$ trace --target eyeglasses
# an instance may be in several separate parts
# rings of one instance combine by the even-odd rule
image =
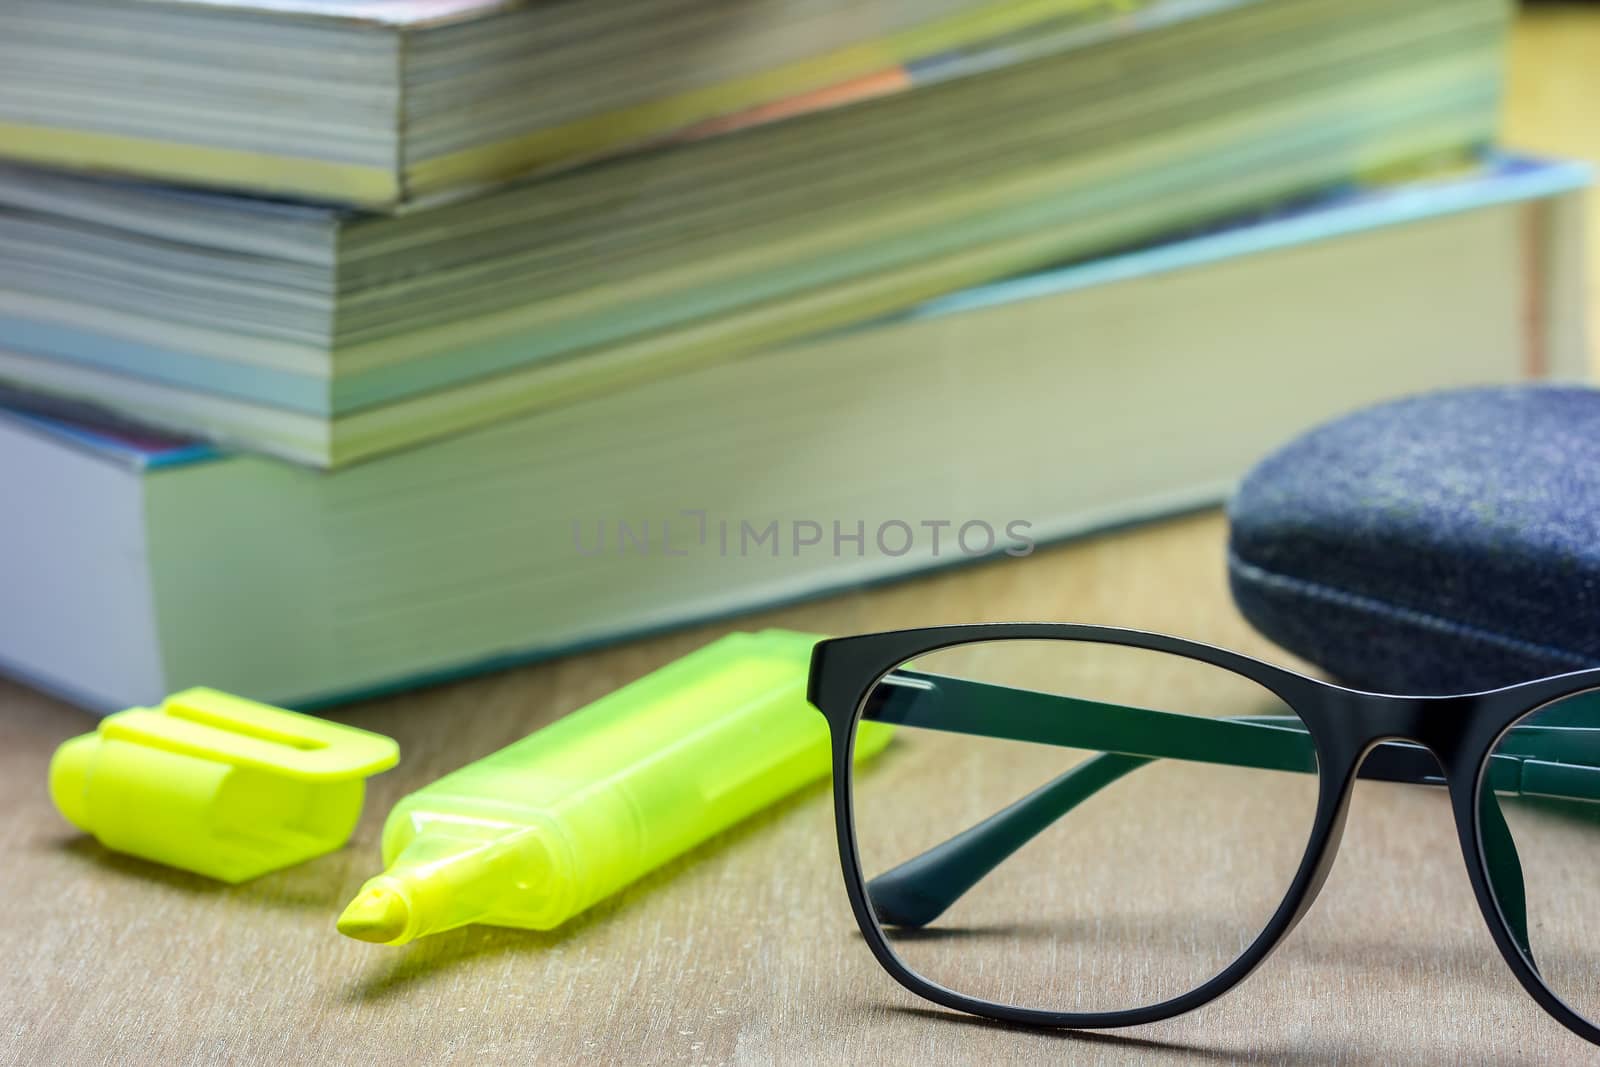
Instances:
[[[1010,624],[937,627],[821,641],[813,652],[809,698],[831,724],[837,832],[846,887],[865,941],[890,974],[914,993],[948,1007],[1015,1023],[1088,1029],[1143,1024],[1189,1011],[1223,994],[1256,967],[1305,913],[1331,867],[1356,778],[1384,781],[1398,802],[1415,802],[1425,786],[1448,798],[1479,907],[1507,964],[1534,999],[1570,1030],[1600,1044],[1600,868],[1600,670],[1588,670],[1471,695],[1427,697],[1364,693],[1329,684],[1229,651],[1157,634],[1081,625]],[[855,750],[876,750],[873,734],[893,730],[892,744],[857,765]]]

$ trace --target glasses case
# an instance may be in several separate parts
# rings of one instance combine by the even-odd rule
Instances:
[[[1527,385],[1456,390],[1412,397],[1365,409],[1314,429],[1267,457],[1248,474],[1230,505],[1229,579],[1236,603],[1257,630],[1346,685],[1389,692],[1422,694],[1470,691],[1600,665],[1600,391],[1581,387]]]

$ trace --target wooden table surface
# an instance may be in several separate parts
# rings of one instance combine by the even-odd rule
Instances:
[[[235,888],[112,854],[68,827],[51,809],[44,786],[48,755],[61,740],[93,727],[91,717],[10,682],[0,689],[0,1062],[443,1061],[734,1063],[1203,1063],[1592,1062],[1595,1051],[1550,1020],[1519,988],[1497,954],[1472,899],[1445,803],[1434,791],[1361,784],[1339,859],[1315,907],[1273,958],[1228,997],[1176,1021],[1118,1032],[1031,1032],[948,1013],[907,994],[881,971],[858,936],[839,877],[827,791],[820,785],[684,857],[554,934],[467,928],[396,949],[354,943],[335,934],[333,918],[376,865],[382,816],[401,795],[513,740],[730,629],[771,625],[838,633],[957,621],[1032,619],[1088,621],[1168,631],[1283,660],[1232,609],[1221,568],[1225,523],[1206,513],[1057,547],[1020,561],[1010,559],[342,709],[336,718],[396,736],[405,755],[402,767],[374,781],[360,827],[346,850]],[[1511,141],[1519,146],[1600,159],[1600,11],[1543,7],[1519,26],[1508,115]]]

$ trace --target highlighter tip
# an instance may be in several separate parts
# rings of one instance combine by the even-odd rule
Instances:
[[[349,905],[337,921],[337,928],[341,934],[358,940],[375,943],[394,943],[403,939],[410,920],[410,910],[405,898],[395,891],[385,888],[369,888],[363,890]]]

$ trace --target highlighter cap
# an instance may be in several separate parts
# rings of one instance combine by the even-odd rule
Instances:
[[[50,766],[50,794],[61,815],[110,849],[235,883],[330,852],[346,843],[363,805],[364,779],[397,763],[399,746],[387,737],[258,703],[210,689],[196,688],[171,696],[158,708],[133,708],[105,718],[95,732],[68,740],[56,751]]]

